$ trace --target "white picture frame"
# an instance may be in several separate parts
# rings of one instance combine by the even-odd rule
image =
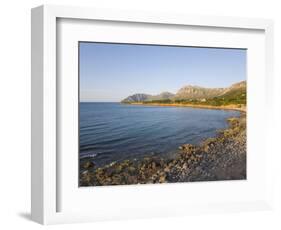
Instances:
[[[50,224],[130,218],[182,215],[194,213],[258,210],[270,209],[272,205],[272,186],[271,167],[272,154],[270,148],[271,118],[275,101],[273,97],[272,87],[274,83],[273,74],[273,24],[272,20],[224,17],[179,15],[158,13],[103,10],[87,8],[45,5],[32,9],[32,151],[32,198],[31,211],[33,220],[42,224]],[[63,20],[76,20],[105,22],[110,24],[115,22],[130,23],[130,27],[134,27],[134,23],[149,25],[156,27],[182,28],[189,27],[199,28],[204,31],[209,29],[228,30],[241,30],[244,34],[248,31],[262,31],[262,39],[256,43],[265,45],[260,48],[262,56],[257,63],[262,70],[255,86],[250,86],[249,90],[252,94],[249,99],[253,101],[260,98],[263,102],[260,107],[264,112],[249,124],[249,129],[253,131],[255,121],[260,122],[263,127],[263,135],[266,139],[264,150],[259,161],[267,163],[263,166],[262,193],[258,193],[252,200],[238,196],[234,199],[229,200],[222,197],[221,201],[207,198],[202,202],[198,202],[196,196],[193,203],[180,203],[176,201],[171,201],[162,206],[158,203],[147,201],[146,208],[139,204],[136,208],[131,204],[133,200],[124,201],[124,206],[120,206],[115,210],[109,212],[108,208],[113,201],[108,199],[108,207],[104,211],[98,203],[96,209],[81,211],[86,201],[80,202],[76,189],[73,193],[61,183],[64,177],[60,177],[62,159],[57,154],[59,147],[58,129],[59,123],[59,112],[62,108],[58,102],[58,96],[61,90],[57,80],[59,59],[58,52],[59,23]],[[140,189],[139,195],[145,197],[151,194],[170,193],[174,190],[183,193],[185,185],[170,184],[164,188],[160,185],[146,185],[141,188],[136,186],[107,188],[98,188],[98,199],[103,199],[107,202],[106,195],[116,194],[121,197],[128,197]],[[217,184],[208,185],[211,192],[224,187],[223,181]],[[194,190],[192,194],[201,189],[206,189],[203,184],[194,183],[194,188],[189,187],[190,191]],[[249,189],[246,185],[228,184],[230,189]],[[60,203],[66,196],[65,202],[72,202],[62,209]],[[253,105],[249,117],[257,111]],[[89,198],[89,193],[84,190],[82,195]],[[253,135],[252,142],[260,140]],[[217,42],[219,47],[222,38],[218,38]],[[256,183],[248,186],[260,186]],[[141,43],[143,37],[139,37],[139,42]],[[145,204],[144,199],[140,198],[141,202]],[[253,58],[251,66],[255,64]],[[78,22],[77,28],[81,27]],[[64,192],[60,192],[61,187]]]

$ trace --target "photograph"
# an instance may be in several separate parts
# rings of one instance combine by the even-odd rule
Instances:
[[[78,151],[79,187],[148,184],[199,182],[233,180],[247,180],[247,137],[246,133],[247,87],[247,49],[227,47],[203,47],[172,45],[115,43],[78,41],[78,79],[79,83],[78,116],[79,147]]]

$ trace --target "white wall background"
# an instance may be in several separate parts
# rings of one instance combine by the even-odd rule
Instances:
[[[25,0],[7,0],[1,2],[0,15],[1,32],[0,39],[0,69],[1,73],[0,94],[1,103],[0,122],[1,145],[0,174],[1,181],[0,198],[0,229],[20,228],[35,229],[42,227],[29,220],[30,206],[30,8],[43,4],[62,4],[98,7],[103,8],[126,9],[194,14],[198,14],[270,18],[275,20],[275,96],[281,99],[281,81],[279,77],[281,73],[280,63],[281,57],[280,43],[281,39],[281,25],[280,0],[196,0],[191,1],[187,0],[94,0],[51,0],[47,1]],[[275,113],[276,126],[275,163],[275,210],[271,212],[239,213],[228,215],[214,215],[192,216],[181,218],[138,220],[107,222],[84,224],[50,226],[46,228],[61,229],[95,228],[100,229],[179,229],[236,229],[281,229],[281,183],[280,174],[281,153],[279,144],[280,140],[280,121],[276,118],[281,117],[280,106]]]

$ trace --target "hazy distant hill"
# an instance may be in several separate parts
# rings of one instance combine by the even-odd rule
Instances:
[[[243,105],[246,100],[246,81],[242,81],[234,84],[229,87],[225,88],[208,88],[197,86],[187,85],[178,90],[178,93],[174,94],[168,92],[164,92],[158,95],[139,94],[135,94],[126,98],[122,101],[123,103],[146,102],[154,101],[161,102],[161,100],[166,102],[168,101],[183,102],[191,100],[209,100],[215,99],[218,101],[222,100],[223,101],[227,101],[229,102],[234,101],[241,102]]]
[[[141,102],[145,101],[150,100],[151,95],[145,94],[136,94],[129,96],[123,100],[121,101],[124,102],[128,103],[132,102],[130,103],[135,102]]]
[[[128,97],[121,101],[124,103],[142,102],[147,101],[157,100],[172,99],[175,95],[171,93],[167,92],[164,92],[158,95],[140,94],[135,94]]]
[[[162,92],[161,94],[157,95],[151,97],[152,100],[157,100],[168,99],[172,99],[175,95],[175,94],[168,92]]]

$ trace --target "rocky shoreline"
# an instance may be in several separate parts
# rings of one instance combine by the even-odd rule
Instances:
[[[219,130],[216,137],[207,139],[198,145],[185,144],[179,147],[173,159],[165,159],[161,157],[153,156],[135,160],[126,160],[109,164],[102,167],[97,167],[93,159],[89,158],[80,162],[80,169],[79,182],[80,186],[93,186],[116,185],[142,184],[163,183],[202,181],[229,180],[237,180],[246,179],[246,112],[241,112],[239,117],[231,118],[228,119],[228,128],[223,130]]]

